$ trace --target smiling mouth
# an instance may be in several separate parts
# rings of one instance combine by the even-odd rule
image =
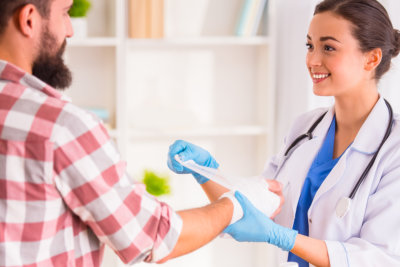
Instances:
[[[314,73],[316,74],[311,74],[312,79],[314,83],[318,83],[321,82],[329,77],[332,74],[327,73],[329,74],[320,74]]]

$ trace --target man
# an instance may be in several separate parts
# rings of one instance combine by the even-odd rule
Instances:
[[[110,246],[126,264],[140,261],[163,261],[189,252],[209,242],[228,225],[232,217],[233,205],[226,197],[205,207],[176,213],[167,205],[158,201],[147,194],[143,184],[132,184],[125,171],[125,165],[98,119],[70,103],[55,89],[66,89],[71,83],[71,75],[62,58],[67,38],[73,35],[68,12],[73,0],[0,0],[0,228],[0,266],[100,266],[104,244]]]

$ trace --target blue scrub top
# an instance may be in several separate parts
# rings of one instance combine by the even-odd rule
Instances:
[[[333,155],[336,121],[334,116],[325,139],[320,150],[314,160],[305,179],[297,207],[293,227],[300,234],[307,236],[309,235],[308,214],[307,214],[317,190],[336,164],[340,158],[333,159]],[[309,263],[294,254],[289,252],[288,261],[297,262],[300,267],[309,267]]]

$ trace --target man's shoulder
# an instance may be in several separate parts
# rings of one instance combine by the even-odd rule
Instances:
[[[57,123],[69,128],[79,128],[85,129],[95,127],[102,121],[91,112],[74,104],[70,102],[64,104],[62,111],[59,116]]]
[[[109,139],[109,135],[102,122],[95,114],[68,101],[63,107],[57,118],[52,136],[52,140],[57,146],[61,146],[74,140],[81,138],[85,139],[87,141],[95,139],[100,139],[102,140]]]
[[[9,111],[6,116],[8,117],[21,114],[26,120],[26,127],[21,127],[27,132],[35,131],[35,135],[46,139],[55,140],[59,140],[59,136],[65,136],[69,135],[75,138],[94,128],[99,126],[100,120],[92,113],[58,96],[54,96],[54,91],[49,93],[45,90],[39,90],[26,85],[9,81],[0,80],[0,94],[6,100]],[[11,120],[6,120],[6,122]]]

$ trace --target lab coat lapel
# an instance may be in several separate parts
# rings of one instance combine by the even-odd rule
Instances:
[[[361,128],[354,141],[352,147],[357,151],[364,154],[372,154],[376,152],[385,134],[389,121],[389,113],[388,108],[385,103],[383,98],[381,97],[371,112]]]
[[[322,195],[328,191],[331,188],[340,180],[343,175],[346,168],[347,162],[347,156],[348,152],[347,150],[343,156],[342,154],[342,158],[338,161],[336,165],[331,171],[319,188],[316,193],[313,200],[308,212],[310,214],[314,205]]]
[[[293,150],[292,154],[288,158],[282,171],[285,173],[282,173],[284,178],[283,185],[285,186],[289,186],[289,195],[290,193],[289,201],[294,215],[296,210],[298,201],[303,185],[305,179],[308,173],[310,167],[316,155],[320,149],[323,141],[325,137],[333,118],[334,111],[332,106],[322,120],[314,130],[312,139],[303,143]],[[297,170],[294,174],[293,170]]]
[[[314,138],[306,142],[300,146],[295,150],[291,156],[294,160],[289,160],[286,162],[285,169],[287,181],[287,185],[289,189],[289,199],[292,211],[294,216],[296,211],[297,205],[303,185],[304,181],[306,177],[310,167],[322,143],[321,138],[315,136]],[[293,170],[297,170],[294,173]]]
[[[384,98],[380,98],[361,128],[350,148],[346,151],[319,188],[310,207],[309,212],[310,213],[314,205],[322,195],[328,191],[331,188],[336,185],[338,181],[342,178],[347,166],[347,161],[350,155],[353,151],[366,155],[371,155],[375,153],[385,133],[389,119],[388,111],[383,99]],[[353,179],[358,179],[359,177],[353,177]]]

